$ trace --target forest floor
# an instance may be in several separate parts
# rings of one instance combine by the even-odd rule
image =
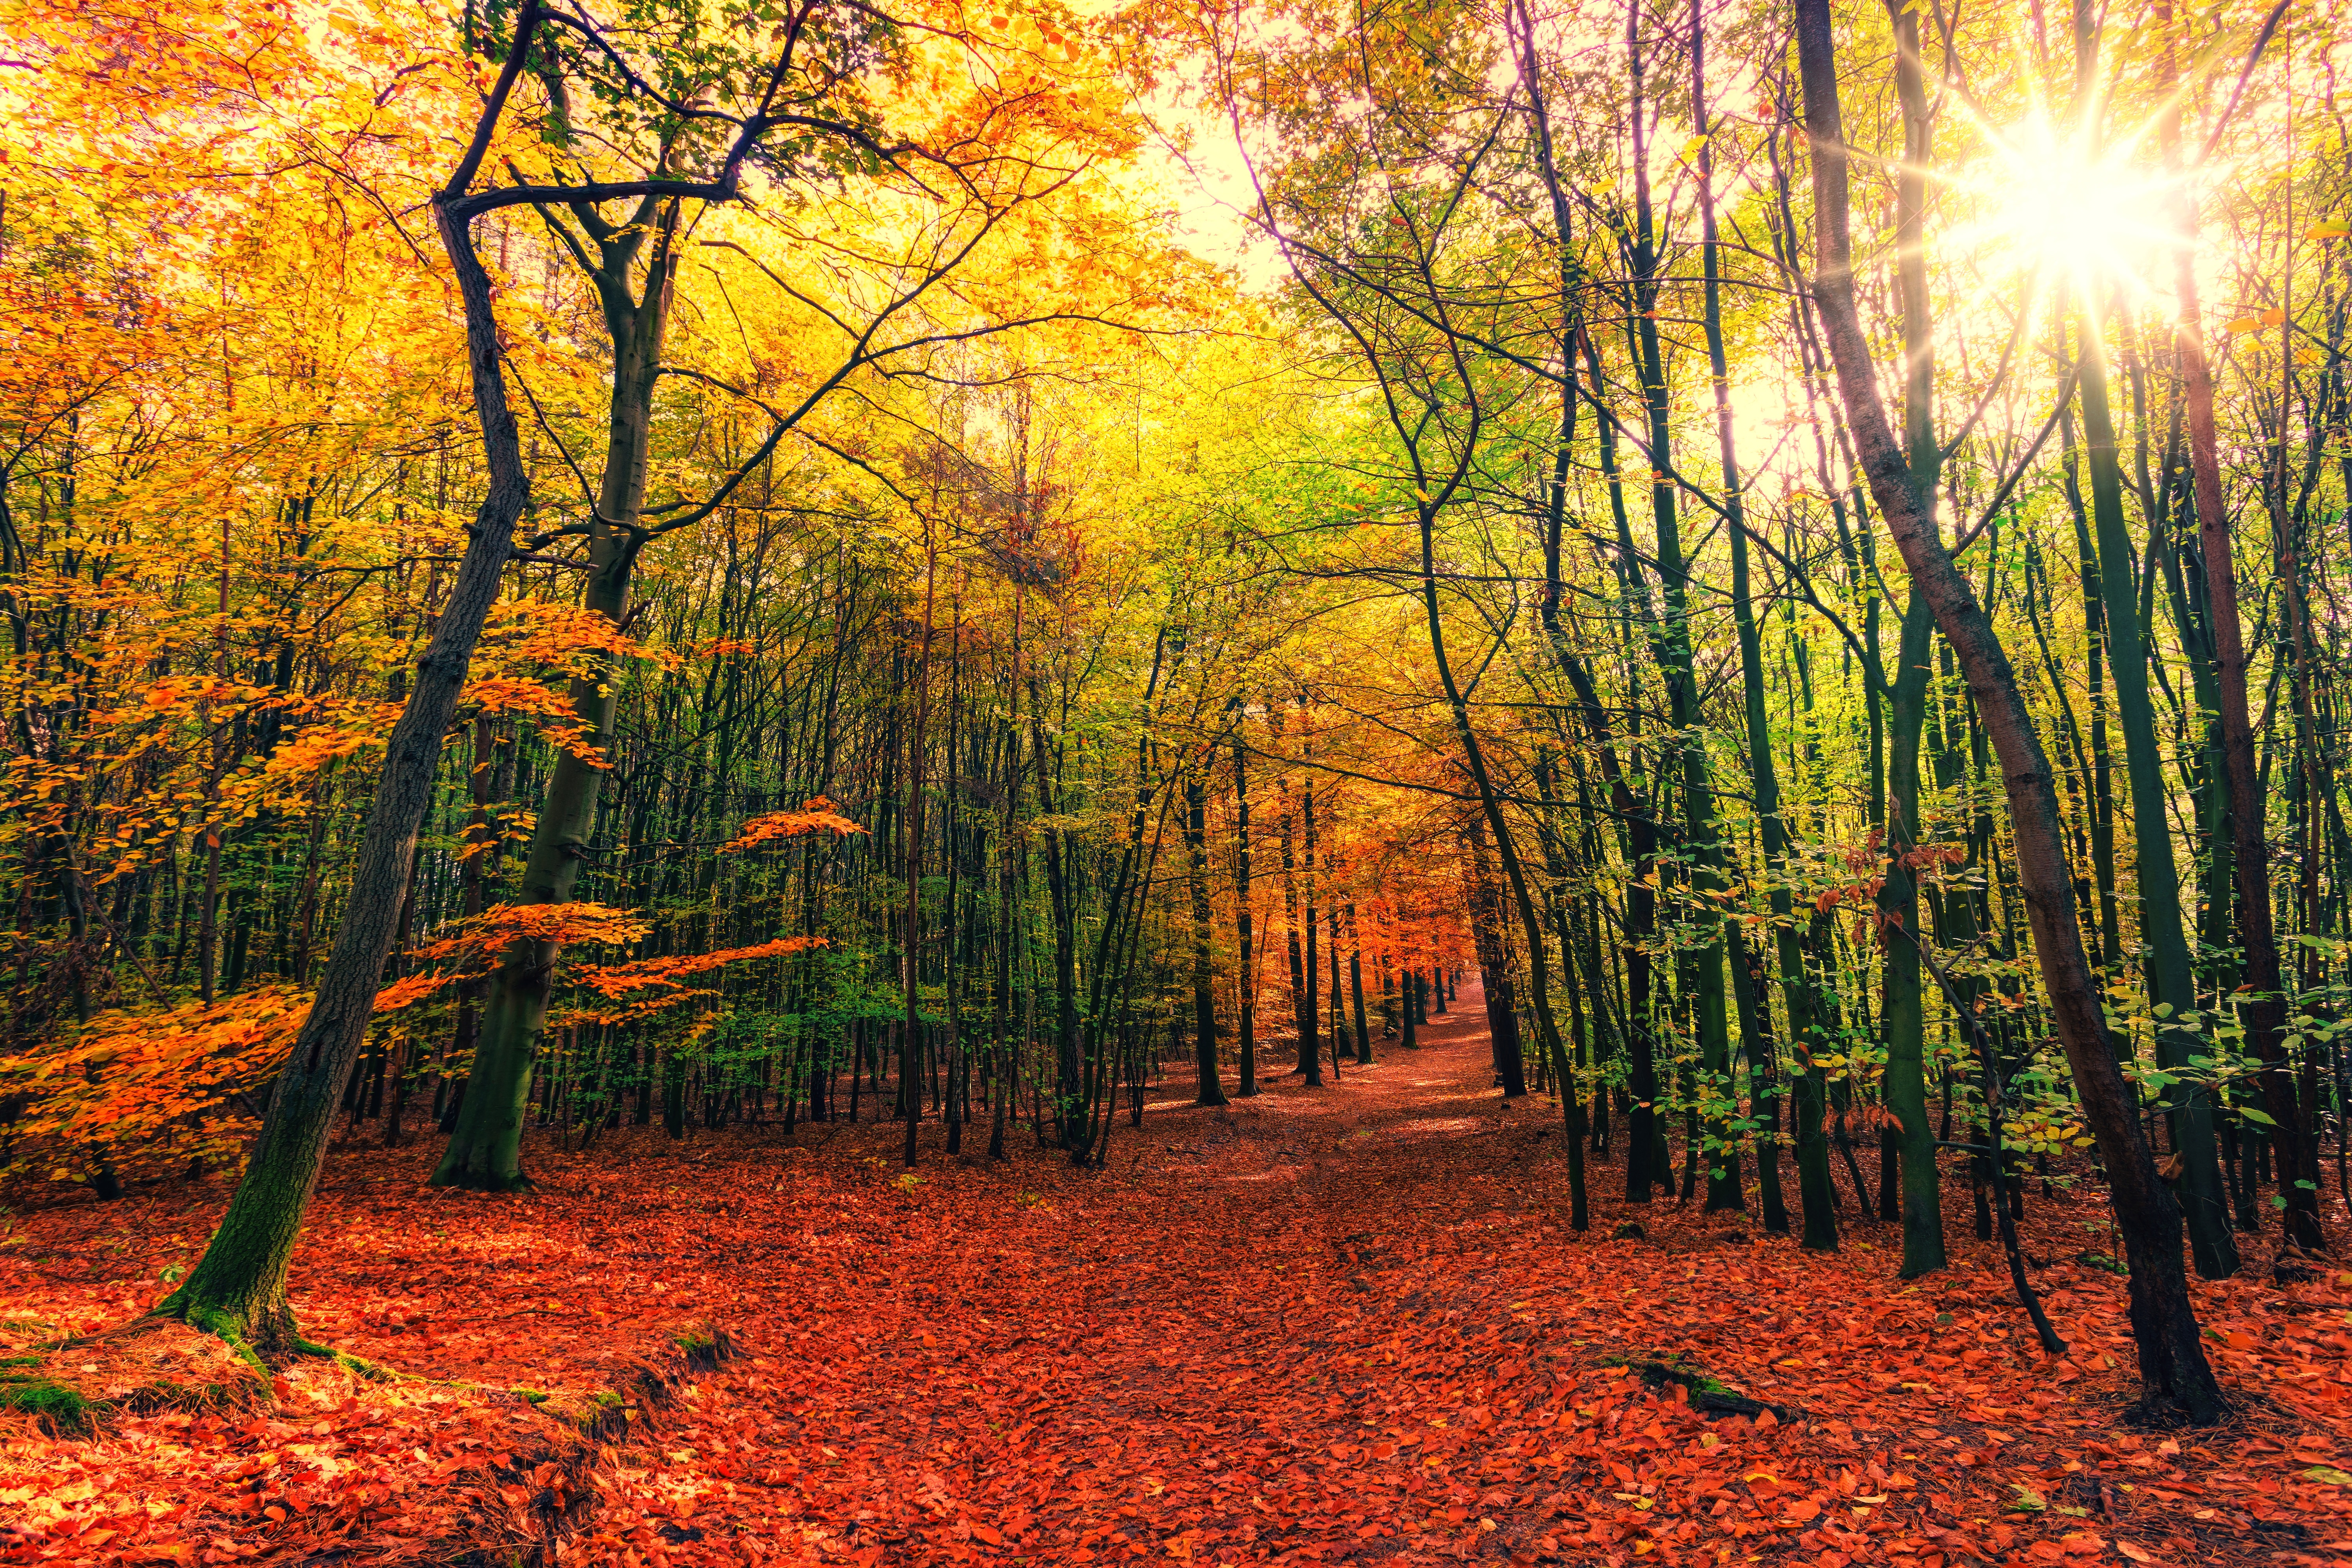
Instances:
[[[1952,1268],[1912,1284],[1895,1279],[1895,1230],[1853,1218],[1839,1255],[1808,1255],[1741,1216],[1616,1203],[1622,1175],[1596,1165],[1591,1229],[1572,1233],[1557,1109],[1494,1089],[1482,1010],[1469,987],[1415,1053],[1397,1047],[1319,1090],[1286,1077],[1225,1110],[1192,1108],[1171,1080],[1094,1173],[1030,1148],[998,1167],[949,1159],[935,1123],[910,1177],[889,1124],[697,1133],[678,1146],[635,1129],[577,1155],[534,1144],[538,1193],[510,1199],[424,1188],[432,1146],[336,1151],[294,1268],[294,1300],[306,1331],[411,1377],[383,1384],[309,1359],[244,1406],[117,1415],[89,1437],[51,1437],[18,1416],[0,1435],[0,1562],[739,1564],[1436,1563],[2352,1563],[2352,1272],[2277,1288],[2266,1268],[2274,1237],[2250,1238],[2245,1278],[2197,1289],[2238,1419],[2210,1433],[2135,1429],[2121,1280],[2075,1258],[2114,1249],[2097,1190],[2031,1198],[2025,1243],[2070,1355],[2040,1355],[1993,1247],[1974,1241],[1964,1184],[1951,1183]],[[90,1331],[136,1318],[198,1254],[227,1194],[220,1182],[19,1216],[0,1242],[0,1307],[60,1329]],[[643,1417],[617,1442],[583,1436],[517,1392],[620,1388]],[[1709,1417],[1678,1384],[1653,1387],[1610,1358],[1675,1357],[1782,1413]],[[204,1357],[171,1330],[98,1341],[82,1371],[139,1382],[173,1355]],[[714,1326],[737,1352],[714,1367],[676,1345]]]

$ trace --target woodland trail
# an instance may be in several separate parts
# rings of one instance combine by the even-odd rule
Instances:
[[[1196,1109],[1164,1083],[1139,1131],[1121,1121],[1100,1173],[1031,1149],[1000,1167],[950,1162],[932,1124],[913,1182],[896,1164],[894,1125],[699,1134],[664,1157],[656,1128],[580,1155],[533,1149],[541,1192],[508,1199],[422,1189],[429,1149],[339,1151],[294,1274],[308,1331],[408,1373],[524,1387],[596,1386],[613,1360],[708,1321],[740,1346],[650,1436],[604,1461],[562,1563],[1572,1563],[2158,1561],[2341,1563],[2349,1550],[2341,1488],[2301,1474],[2347,1458],[2338,1401],[2352,1373],[2327,1333],[2352,1295],[2334,1276],[2290,1292],[2235,1281],[2206,1289],[2201,1310],[2229,1330],[2233,1380],[2262,1390],[2237,1427],[2180,1442],[2116,1427],[2129,1373],[2118,1280],[2052,1257],[2089,1241],[2065,1199],[2034,1201],[2036,1250],[2072,1359],[2041,1360],[1989,1249],[1955,1213],[1956,1267],[1907,1287],[1858,1225],[1835,1258],[1662,1202],[1641,1213],[1646,1238],[1611,1239],[1622,1175],[1595,1165],[1593,1229],[1571,1235],[1557,1108],[1538,1095],[1507,1104],[1494,1087],[1483,1008],[1473,984],[1423,1040],[1315,1090],[1286,1076],[1226,1110]],[[370,1413],[370,1391],[327,1367],[278,1390],[299,1413],[208,1436],[147,1421],[56,1458],[123,1498],[187,1499],[204,1560],[369,1561],[302,1547],[306,1520],[331,1535],[339,1494],[395,1466],[446,1476],[471,1442]],[[145,1305],[160,1269],[193,1258],[225,1194],[211,1189],[31,1215],[3,1256],[9,1305],[91,1327]],[[1609,1354],[1677,1354],[1791,1415],[1710,1420],[1604,1361]],[[219,1496],[292,1500],[284,1522],[210,1505]],[[363,1528],[398,1542],[399,1487]]]

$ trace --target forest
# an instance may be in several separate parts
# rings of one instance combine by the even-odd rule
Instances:
[[[0,0],[0,1562],[167,1564],[1676,1563],[2342,1563],[2352,1556],[2352,31],[2336,0]]]

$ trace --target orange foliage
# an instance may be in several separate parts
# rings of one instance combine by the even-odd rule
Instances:
[[[232,1152],[258,1106],[227,1103],[261,1089],[310,1008],[308,997],[285,986],[255,989],[208,1005],[194,1004],[153,1015],[111,1014],[94,1020],[70,1049],[0,1061],[0,1084],[26,1101],[28,1113],[10,1128],[10,1158],[0,1177],[86,1181],[85,1164],[111,1161],[124,1175],[153,1173],[196,1160],[217,1161]],[[119,1137],[126,1125],[141,1129],[135,1142]]]
[[[486,631],[483,646],[499,649],[514,661],[553,667],[568,674],[592,675],[600,662],[644,659],[674,666],[677,658],[634,639],[603,615],[572,603],[518,599],[499,607],[509,625]]]
[[[611,765],[593,741],[592,728],[581,721],[569,700],[542,680],[520,676],[491,676],[469,681],[463,693],[462,703],[479,716],[521,714],[536,718],[541,734],[552,745],[599,769]]]
[[[94,1019],[68,1048],[0,1058],[0,1091],[22,1097],[27,1112],[9,1128],[8,1159],[0,1163],[0,1184],[26,1178],[82,1183],[94,1166],[107,1166],[125,1180],[236,1163],[257,1121],[264,1092],[309,1016],[312,997],[290,985],[272,984],[205,1004],[194,1002],[160,1012],[112,1012]],[[429,973],[406,978],[379,991],[375,1006],[379,1017],[415,1004],[447,984],[447,976]]]
[[[721,854],[739,851],[777,839],[798,837],[830,828],[837,837],[866,831],[862,826],[837,814],[827,798],[819,795],[806,802],[799,811],[780,811],[751,818],[744,824],[737,837],[721,847]]]
[[[264,1092],[309,1016],[311,996],[288,984],[251,988],[207,1005],[194,1002],[166,1010],[102,1014],[70,1044],[0,1058],[0,1097],[16,1098],[23,1110],[0,1153],[0,1183],[85,1182],[100,1168],[129,1181],[237,1163],[257,1124]],[[380,989],[374,1003],[378,1021],[432,999],[467,973],[478,973],[518,939],[565,946],[635,943],[650,929],[641,919],[605,905],[499,905],[455,926],[409,954],[418,970]],[[562,1012],[558,1025],[627,1022],[703,994],[682,982],[735,963],[789,955],[824,944],[821,937],[790,937],[740,948],[581,969],[568,979],[607,1000],[635,997],[620,1010]]]
[[[651,929],[643,919],[621,910],[593,902],[498,904],[478,916],[452,923],[442,936],[416,950],[417,960],[430,963],[457,958],[471,965],[520,939],[568,946],[586,942],[625,943],[642,940]]]
[[[572,977],[575,982],[609,999],[648,987],[680,988],[681,978],[709,972],[740,962],[793,953],[826,945],[825,939],[818,937],[792,937],[734,949],[651,959],[627,964],[583,970]]]
[[[1272,1079],[1261,1099],[1217,1110],[1159,1102],[1108,1170],[1085,1173],[1017,1139],[1003,1167],[928,1161],[919,1184],[899,1179],[896,1124],[827,1125],[824,1153],[760,1132],[693,1135],[688,1162],[654,1128],[538,1157],[557,1198],[418,1201],[433,1150],[350,1149],[329,1169],[298,1271],[306,1331],[418,1377],[495,1389],[617,1388],[627,1363],[710,1321],[743,1348],[586,1480],[548,1459],[520,1400],[491,1407],[441,1382],[356,1383],[323,1358],[295,1363],[263,1413],[128,1416],[115,1442],[56,1441],[17,1426],[0,1458],[0,1500],[30,1515],[10,1560],[150,1563],[315,1559],[364,1542],[373,1561],[408,1565],[467,1555],[442,1530],[458,1511],[488,1528],[556,1482],[585,1487],[562,1562],[593,1565],[838,1563],[1505,1564],[2340,1563],[2352,1532],[2352,1488],[2339,1483],[2352,1391],[2352,1274],[2280,1287],[2254,1275],[2196,1285],[2220,1374],[2256,1417],[2207,1434],[2118,1424],[2133,1366],[2125,1282],[2076,1254],[2104,1228],[2104,1195],[2089,1184],[2030,1203],[2027,1246],[2048,1258],[2052,1308],[2073,1352],[2041,1356],[2005,1295],[1998,1249],[1969,1236],[1965,1188],[1952,1189],[1955,1267],[1906,1283],[1871,1248],[1817,1255],[1726,1214],[1616,1203],[1601,1182],[1591,1232],[1568,1230],[1556,1110],[1496,1100],[1482,1015],[1469,994],[1426,1042],[1319,1092]],[[101,1329],[144,1304],[217,1208],[217,1186],[29,1215],[25,1247],[0,1249],[0,1299],[69,1330]],[[1774,1408],[1728,1415],[1673,1383],[1654,1385],[1611,1359],[1676,1358]],[[871,1390],[886,1361],[926,1418]]]

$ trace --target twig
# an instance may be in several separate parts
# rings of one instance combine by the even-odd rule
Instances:
[[[1924,942],[1897,921],[1889,924],[1911,943],[1937,982],[1979,1056],[1983,1074],[1988,1143],[1992,1151],[1993,1200],[2000,1234],[2013,1285],[2047,1354],[2064,1354],[2070,1346],[2053,1329],[2028,1278],[2007,1193],[2000,1114],[2000,1089],[1998,1059],[1978,1027],[1973,1011],[1965,1004],[1948,973]]]

